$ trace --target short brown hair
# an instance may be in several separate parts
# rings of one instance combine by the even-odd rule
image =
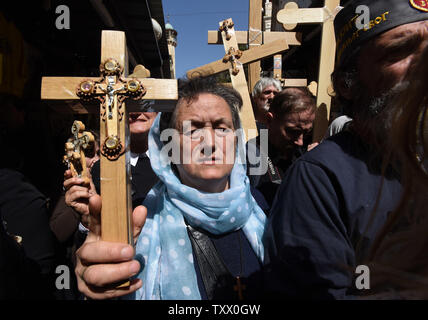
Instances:
[[[278,94],[274,98],[270,106],[269,112],[277,116],[282,117],[288,114],[294,113],[298,113],[310,110],[315,113],[316,107],[316,102],[314,97],[308,88],[304,87],[298,88],[287,88],[283,90]]]
[[[179,100],[184,99],[188,103],[196,100],[199,95],[205,93],[209,93],[217,96],[225,100],[229,107],[232,115],[232,119],[235,131],[241,127],[239,112],[243,104],[243,101],[238,91],[218,83],[216,77],[198,77],[200,78],[186,79],[178,79],[178,96]],[[160,121],[160,130],[162,131],[169,128],[175,128],[175,121],[178,108],[176,107],[174,111],[169,113],[162,113]]]

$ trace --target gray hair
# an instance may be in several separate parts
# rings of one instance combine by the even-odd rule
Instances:
[[[187,80],[179,79],[178,91],[179,101],[183,99],[189,103],[195,99],[201,94],[208,93],[215,95],[225,100],[229,107],[232,115],[232,120],[235,131],[241,128],[239,112],[243,104],[240,94],[234,89],[221,84],[211,77],[207,78],[202,77]],[[162,113],[160,121],[160,127],[161,133],[164,129],[175,128],[176,117],[178,108],[176,107],[173,113]]]
[[[298,113],[303,112],[309,110],[312,112],[316,112],[316,101],[314,97],[310,91],[307,87],[294,87],[292,88],[287,88],[283,90],[278,94],[275,97],[271,102],[269,111],[273,114],[279,117],[283,117],[288,114],[294,113]]]
[[[262,77],[255,85],[252,92],[252,97],[254,98],[260,95],[265,88],[269,86],[273,86],[280,92],[282,89],[280,81],[276,79],[272,78]]]

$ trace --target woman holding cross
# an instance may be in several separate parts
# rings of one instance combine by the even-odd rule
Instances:
[[[149,135],[149,151],[152,168],[161,180],[149,193],[143,205],[134,210],[134,236],[137,240],[135,248],[122,244],[99,241],[99,226],[100,196],[94,195],[88,200],[91,217],[90,235],[77,253],[77,270],[79,291],[91,298],[99,299],[123,296],[133,299],[212,299],[255,298],[262,290],[261,268],[264,252],[262,240],[265,224],[265,214],[254,199],[246,173],[245,164],[238,147],[244,145],[235,134],[240,129],[239,110],[242,105],[242,99],[236,91],[206,79],[182,81],[179,86],[179,99],[174,113],[158,115]],[[132,277],[131,286],[119,289],[114,284]],[[173,152],[178,149],[184,151],[178,156]],[[168,144],[164,140],[165,132],[169,138]],[[186,159],[186,151],[190,158]]]

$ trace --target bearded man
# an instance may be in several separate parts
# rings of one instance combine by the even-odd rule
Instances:
[[[254,114],[258,125],[263,127],[268,123],[267,114],[269,110],[270,103],[277,94],[282,90],[280,81],[276,79],[272,78],[262,77],[255,85],[251,94],[252,101]]]
[[[428,6],[425,1],[403,0],[355,0],[348,3],[335,18],[335,28],[337,43],[336,67],[332,77],[337,101],[341,104],[353,121],[346,130],[328,139],[311,152],[304,155],[295,162],[284,179],[272,209],[268,224],[268,247],[266,251],[267,281],[270,290],[280,297],[315,299],[342,299],[365,293],[354,286],[358,261],[365,255],[378,230],[385,222],[389,212],[393,211],[401,195],[402,189],[398,175],[389,165],[384,165],[386,137],[391,112],[389,106],[408,71],[412,69],[428,42]],[[361,4],[370,10],[370,18],[366,25],[359,27],[361,20],[357,13]]]

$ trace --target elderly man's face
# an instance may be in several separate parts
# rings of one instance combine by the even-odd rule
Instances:
[[[380,35],[367,44],[362,50],[358,61],[359,79],[364,87],[369,91],[364,94],[371,97],[376,97],[381,95],[403,80],[406,74],[415,64],[424,48],[428,45],[428,20],[399,26]]]
[[[235,155],[235,139],[232,115],[231,111],[226,101],[222,98],[212,94],[204,93],[189,103],[183,100],[178,103],[178,110],[176,120],[176,128],[179,132],[179,138],[180,150],[182,150],[181,163],[176,164],[182,183],[194,188],[208,192],[223,192],[228,186],[229,176],[234,165]],[[183,157],[186,152],[191,158],[184,161]]]
[[[278,92],[277,88],[275,86],[271,85],[266,87],[265,87],[263,91],[261,92],[259,96],[255,97],[255,101],[259,110],[260,111],[265,112],[269,109],[267,108],[268,104],[268,101],[273,99]]]

